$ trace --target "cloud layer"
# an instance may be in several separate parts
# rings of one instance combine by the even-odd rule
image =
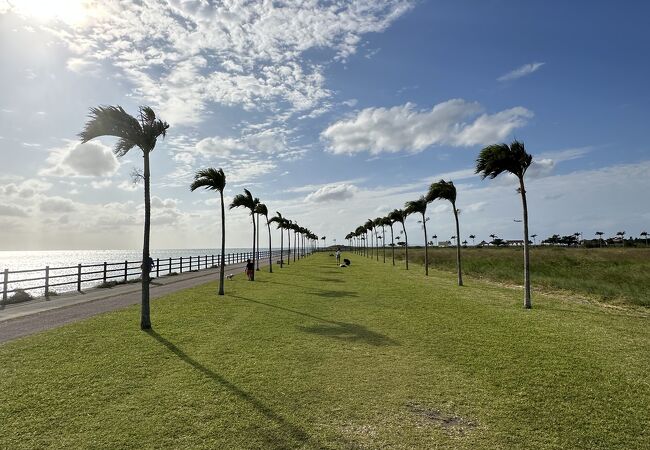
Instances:
[[[524,107],[516,107],[492,114],[484,113],[481,104],[460,99],[453,99],[436,105],[430,110],[416,110],[414,104],[410,103],[390,108],[365,108],[354,117],[336,122],[323,131],[321,135],[327,145],[327,150],[335,154],[349,154],[367,152],[372,154],[387,153],[394,153],[402,151],[420,152],[429,147],[435,145],[468,146],[491,143],[505,139],[517,128],[522,127],[534,114]]]

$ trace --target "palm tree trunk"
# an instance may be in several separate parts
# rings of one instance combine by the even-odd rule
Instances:
[[[269,238],[269,273],[272,273],[273,264],[272,259],[272,244],[271,242],[272,238],[271,233],[270,224],[268,221],[268,216],[267,218],[267,226]]]
[[[225,229],[225,209],[224,202],[223,191],[220,191],[221,207],[222,232],[221,239],[221,253],[219,285],[219,290],[218,295],[224,295],[224,285],[225,263],[225,235],[226,237]]]
[[[520,184],[520,191],[522,199],[524,231],[524,307],[528,309],[532,308],[531,296],[530,279],[529,259],[528,230],[528,215],[526,194],[523,176],[519,178]]]
[[[150,277],[150,266],[149,262],[150,252],[150,218],[151,212],[150,189],[150,169],[149,152],[144,150],[144,183],[145,205],[144,232],[142,263],[142,278],[141,276],[142,286],[141,313],[141,322],[140,326],[142,330],[146,330],[151,329],[150,310],[150,295],[149,291]]]
[[[390,227],[391,231],[391,240],[392,258],[392,265],[395,266],[395,253],[394,234],[393,227],[392,223]]]
[[[386,261],[385,248],[385,228],[382,224],[382,242],[383,260],[384,265]]]
[[[426,220],[424,212],[422,215],[423,219],[422,223],[423,223],[424,234],[425,246],[425,275],[428,276],[428,265],[429,267],[428,260],[428,242],[426,224]]]
[[[408,256],[408,240],[404,222],[402,222],[403,230],[405,237],[405,254],[406,270],[408,270],[409,259]]]
[[[281,234],[281,252],[280,257],[281,255],[280,264],[280,268],[283,268],[284,263],[283,258],[283,238],[284,232],[282,228],[280,228]]]
[[[259,232],[260,234],[259,220],[260,214],[257,214],[257,238],[256,236],[257,241],[255,253],[255,256],[257,260],[256,263],[256,270],[258,271],[260,270],[259,263]]]
[[[296,255],[297,251],[296,240],[296,234],[297,234],[294,230],[294,248],[293,261],[296,262]]]
[[[379,258],[378,260],[379,253],[378,255],[378,235],[376,227],[375,229],[375,247],[376,261],[378,262]]]
[[[287,228],[288,244],[287,261],[287,265],[290,265],[291,253],[291,234],[290,236],[291,230]]]
[[[463,286],[462,276],[461,263],[461,253],[460,236],[459,225],[458,210],[456,209],[455,202],[452,202],[452,206],[454,213],[456,228],[456,232],[457,240],[456,238],[457,256],[457,260],[458,282],[458,286]]]
[[[255,266],[256,258],[255,260],[256,239],[256,226],[255,219],[254,215],[251,215],[252,219],[253,229],[253,236],[252,234],[253,244],[252,246],[253,250],[252,259],[253,267]],[[255,281],[255,272],[253,269],[251,277],[251,281]]]

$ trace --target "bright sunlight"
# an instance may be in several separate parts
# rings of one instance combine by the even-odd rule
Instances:
[[[89,6],[87,0],[7,0],[6,2],[10,9],[20,15],[28,16],[36,20],[45,22],[50,21],[61,21],[71,25],[82,23],[87,18]]]

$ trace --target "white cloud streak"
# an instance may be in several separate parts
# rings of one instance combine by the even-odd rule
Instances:
[[[526,64],[519,67],[497,78],[497,81],[501,82],[510,81],[529,75],[539,70],[545,63],[543,62],[536,62],[534,63]]]
[[[434,145],[469,146],[491,143],[502,140],[511,134],[513,130],[524,126],[533,115],[527,108],[516,107],[492,114],[484,113],[481,104],[460,99],[453,99],[436,105],[430,110],[416,110],[414,105],[410,103],[390,108],[366,108],[353,117],[334,123],[320,134],[327,145],[327,150],[335,154],[350,154],[366,152],[376,155],[382,153],[394,153],[405,151],[416,153]]]

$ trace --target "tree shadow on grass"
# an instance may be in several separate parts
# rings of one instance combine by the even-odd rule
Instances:
[[[298,326],[297,328],[301,331],[328,337],[348,342],[360,342],[375,346],[399,346],[399,342],[389,337],[371,330],[362,325],[357,324],[334,321],[323,318],[289,308],[239,296],[230,294],[231,297],[270,307],[302,316],[325,323],[320,325],[306,326]]]
[[[238,397],[249,404],[272,422],[274,422],[282,432],[290,437],[290,441],[287,441],[280,436],[276,436],[274,440],[285,440],[280,447],[287,448],[293,448],[304,445],[311,445],[321,449],[322,446],[315,442],[304,430],[297,426],[292,424],[271,409],[254,396],[243,390],[233,383],[189,356],[178,347],[155,331],[151,329],[146,331],[149,335],[155,339],[183,361],[202,374],[225,388]]]
[[[316,278],[315,281],[319,281],[329,283],[341,283],[345,281],[344,279],[326,278]]]
[[[358,342],[368,344],[374,346],[395,346],[400,344],[398,342],[382,334],[370,330],[364,326],[357,324],[341,322],[329,322],[331,323],[308,326],[298,326],[297,328],[304,332],[315,334],[347,342],[354,343]]]
[[[331,298],[358,297],[357,293],[353,291],[326,290],[320,290],[309,293],[320,297]]]

